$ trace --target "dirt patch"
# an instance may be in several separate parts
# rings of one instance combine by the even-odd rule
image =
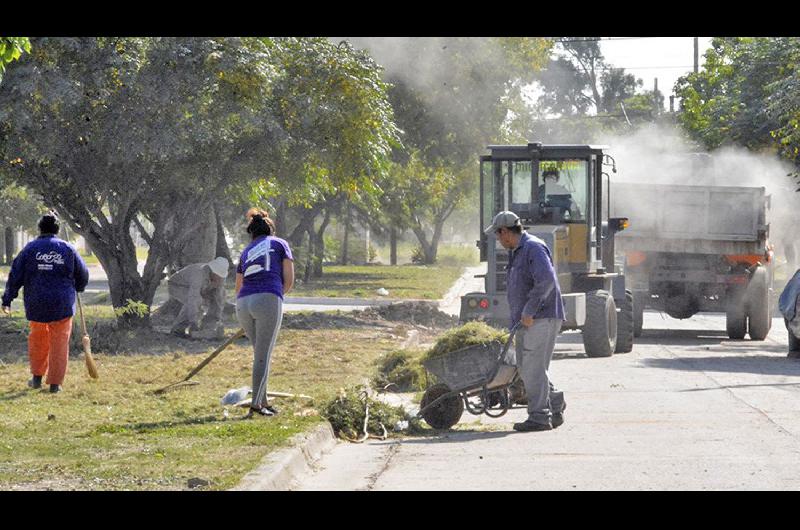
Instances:
[[[437,308],[435,303],[418,302],[401,302],[385,306],[375,307],[371,307],[361,311],[354,311],[357,317],[362,318],[404,322],[417,325],[440,328],[447,328],[452,327],[458,324],[458,318],[447,314],[441,311]]]
[[[356,328],[372,325],[376,323],[375,319],[371,319],[361,318],[337,311],[334,313],[318,312],[300,313],[284,313],[281,328],[292,329],[303,329],[307,330],[329,328],[337,329]]]

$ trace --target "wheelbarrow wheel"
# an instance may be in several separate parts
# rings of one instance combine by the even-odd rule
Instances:
[[[429,425],[435,429],[447,429],[458,423],[463,413],[464,407],[463,401],[459,395],[453,395],[442,400],[435,405],[422,412],[422,417]],[[446,384],[438,383],[427,389],[423,396],[420,404],[422,409],[441,396],[442,396],[452,391]]]

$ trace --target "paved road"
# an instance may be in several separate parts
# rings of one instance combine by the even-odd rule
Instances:
[[[514,410],[496,420],[465,414],[457,430],[441,436],[372,442],[361,445],[341,443],[319,463],[317,471],[295,484],[295,490],[353,490],[554,489],[559,490],[800,489],[800,362],[786,358],[786,330],[777,318],[766,342],[728,341],[724,332],[724,314],[703,314],[683,322],[649,312],[645,316],[645,335],[638,340],[632,353],[594,360],[584,357],[579,333],[562,333],[551,368],[554,381],[567,393],[566,423],[557,430],[539,433],[515,433],[511,423],[524,419],[524,410]]]

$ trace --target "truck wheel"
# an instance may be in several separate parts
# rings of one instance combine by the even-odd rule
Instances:
[[[597,290],[586,293],[586,320],[583,330],[583,341],[587,357],[607,357],[612,355],[616,347],[617,337],[617,315],[614,300],[610,293],[604,290]]]
[[[800,351],[800,339],[795,335],[789,327],[788,322],[785,318],[784,320],[787,328],[788,336],[788,350],[791,352],[796,352]]]
[[[463,413],[464,405],[463,401],[459,395],[455,395],[444,399],[437,404],[422,413],[422,417],[429,425],[435,429],[448,429],[457,423],[460,419]],[[422,409],[439,397],[452,391],[447,385],[442,383],[437,383],[426,390],[420,403],[420,408]]]
[[[638,293],[634,298],[633,312],[634,330],[634,337],[638,338],[642,335],[643,329],[643,316],[646,297]]]
[[[726,326],[728,335],[730,339],[739,340],[744,338],[747,331],[747,316],[745,310],[744,305],[740,299],[735,299],[730,301],[726,312]]]
[[[620,310],[617,315],[617,341],[614,353],[628,353],[633,350],[635,318],[634,313],[634,298],[631,291],[626,290],[624,299],[619,307]]]
[[[771,327],[771,312],[769,296],[768,272],[763,266],[757,268],[752,275],[747,287],[745,298],[746,302],[748,322],[748,329],[751,340],[761,341],[765,339],[769,332]]]

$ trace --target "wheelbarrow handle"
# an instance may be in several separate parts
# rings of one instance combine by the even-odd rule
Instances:
[[[498,360],[501,361],[504,359],[512,343],[516,333],[519,329],[521,325],[521,321],[519,321],[511,328],[509,336],[499,357]]]

